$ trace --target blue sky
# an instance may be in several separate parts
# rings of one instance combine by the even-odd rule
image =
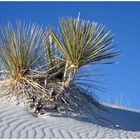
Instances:
[[[0,2],[0,25],[3,25],[7,23],[7,21],[14,23],[18,20],[29,22],[30,21],[49,26],[51,25],[57,29],[58,25],[58,18],[64,17],[68,16],[77,17],[78,13],[81,12],[81,19],[89,20],[92,21],[96,21],[105,25],[114,33],[117,45],[117,49],[121,50],[121,57],[116,60],[120,62],[117,64],[102,67],[106,69],[102,72],[109,75],[105,77],[109,81],[108,84],[103,85],[109,89],[106,93],[99,93],[97,94],[101,99],[114,101],[114,98],[116,101],[120,99],[120,94],[122,94],[123,99],[123,104],[125,104],[132,108],[140,109],[140,2],[41,2],[18,2],[20,3],[15,2],[11,3],[12,2]]]

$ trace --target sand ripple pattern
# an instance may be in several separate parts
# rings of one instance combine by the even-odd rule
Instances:
[[[69,139],[76,138],[140,138],[140,132],[128,131],[118,130],[100,126],[95,124],[90,123],[76,120],[71,118],[57,117],[37,118],[28,113],[23,107],[16,106],[9,103],[5,103],[0,105],[0,138],[32,138],[30,139],[37,138],[71,138]]]

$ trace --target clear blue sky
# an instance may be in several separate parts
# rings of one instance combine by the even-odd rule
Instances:
[[[7,23],[7,21],[14,23],[18,20],[32,21],[41,24],[54,26],[56,29],[58,26],[58,18],[65,16],[77,17],[78,13],[81,12],[81,19],[87,19],[85,20],[96,21],[105,24],[115,35],[115,39],[117,43],[117,48],[121,50],[121,56],[118,60],[120,63],[104,67],[105,69],[104,73],[110,75],[105,78],[109,80],[109,84],[103,85],[109,89],[106,93],[99,93],[98,96],[102,99],[107,97],[113,100],[118,98],[121,92],[123,93],[123,103],[128,105],[129,107],[136,108],[140,109],[140,2],[98,2],[39,2],[18,2],[20,3],[15,2],[11,3],[12,2],[3,2],[5,3],[0,2],[0,25]]]

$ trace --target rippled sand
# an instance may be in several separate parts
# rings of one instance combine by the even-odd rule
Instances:
[[[102,125],[99,123],[91,123],[80,118],[73,117],[69,116],[66,117],[56,116],[51,117],[49,116],[41,118],[34,117],[33,115],[27,112],[23,106],[16,106],[15,104],[9,103],[0,102],[1,103],[0,108],[0,138],[140,138],[140,114],[139,112],[135,112],[107,107],[107,108],[112,114],[108,115],[107,117],[110,121],[111,122],[107,125]]]

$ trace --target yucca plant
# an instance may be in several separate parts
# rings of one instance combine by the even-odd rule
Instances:
[[[18,22],[15,27],[10,24],[0,31],[0,57],[1,73],[0,90],[1,90],[0,97],[4,96],[12,98],[10,97],[16,96],[16,99],[19,101],[25,98],[30,98],[30,96],[43,96],[43,93],[45,93],[45,88],[38,83],[37,78],[39,77],[43,77],[46,75],[41,72],[46,69],[46,63],[44,55],[44,52],[42,44],[43,29],[35,24],[31,24],[27,25],[25,23],[21,24],[22,23]]]
[[[48,80],[50,79],[61,80],[62,78],[62,74],[64,70],[64,66],[65,62],[63,58],[62,59],[62,54],[58,47],[57,48],[56,44],[53,39],[52,36],[51,37],[49,30],[45,35],[44,37],[43,35],[43,44],[46,58],[46,62],[49,68],[48,74],[49,74]]]
[[[113,49],[115,46],[112,33],[106,29],[106,27],[101,24],[99,24],[95,22],[91,23],[87,21],[83,20],[80,20],[78,16],[77,20],[70,17],[67,18],[63,18],[60,22],[60,37],[58,37],[58,36],[54,30],[51,31],[51,35],[58,46],[60,50],[63,54],[63,56],[65,60],[65,69],[63,79],[63,84],[65,88],[69,87],[74,80],[75,75],[78,69],[83,66],[90,64],[110,64],[114,62],[107,61],[105,60],[110,60],[110,59],[115,57],[118,55],[118,51],[114,51]]]
[[[0,64],[1,68],[0,83],[0,91],[1,89],[0,97],[5,96],[11,99],[14,95],[18,101],[26,101],[26,99],[32,100],[30,105],[33,105],[37,113],[46,108],[62,110],[67,108],[68,110],[75,109],[80,105],[80,100],[87,96],[81,96],[78,88],[73,83],[73,88],[69,88],[74,81],[76,74],[81,67],[91,64],[109,64],[114,63],[106,60],[116,57],[118,52],[113,50],[114,46],[115,46],[113,38],[112,33],[105,28],[105,26],[95,23],[96,22],[90,23],[84,20],[69,18],[60,20],[60,38],[54,30],[49,31],[34,24],[29,24],[29,25],[18,23],[14,26],[9,24],[4,28],[0,30]]]

